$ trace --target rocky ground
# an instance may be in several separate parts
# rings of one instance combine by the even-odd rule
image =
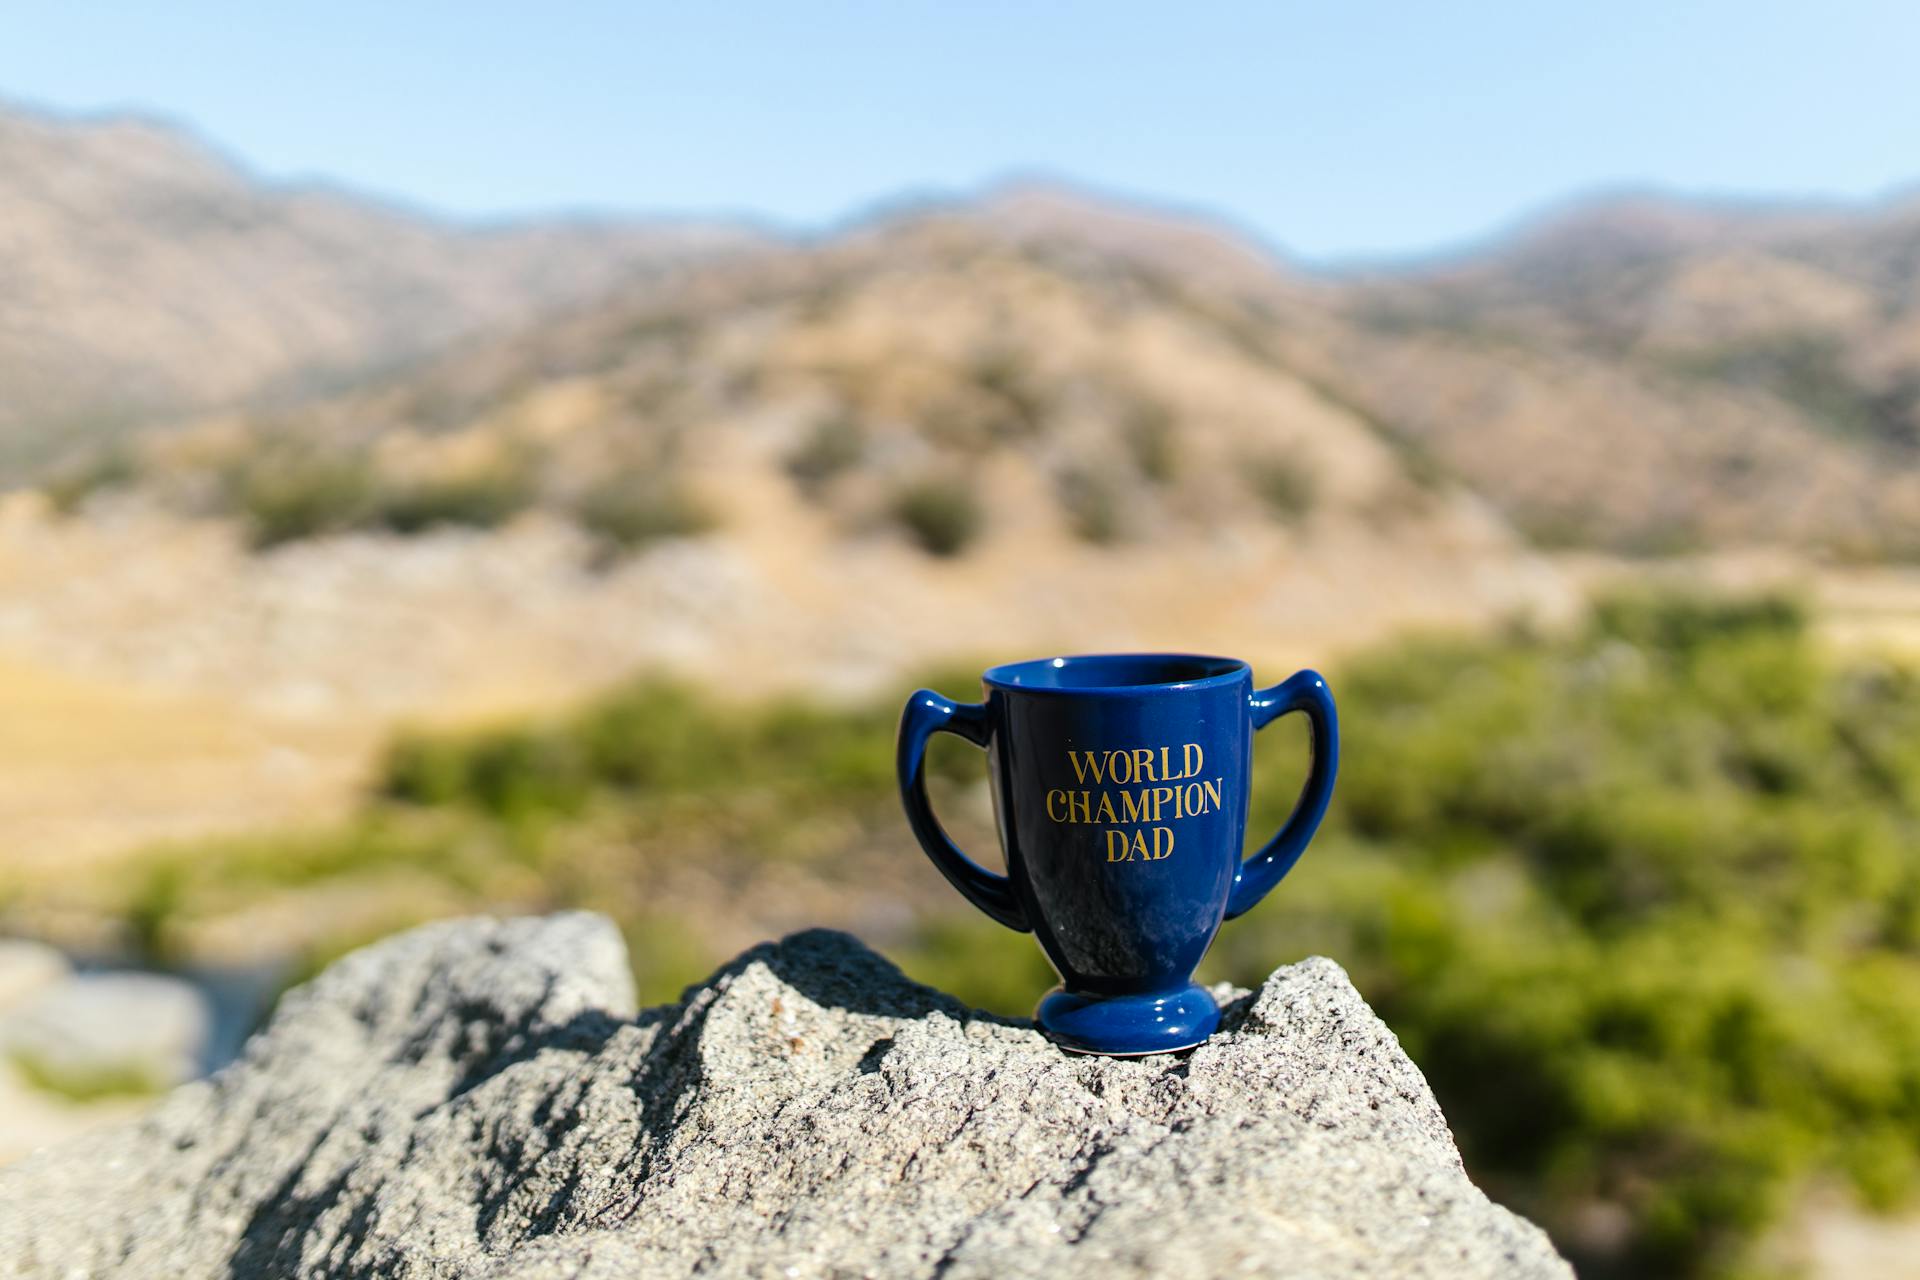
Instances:
[[[1025,1025],[988,1017],[913,983],[847,936],[813,931],[745,953],[675,1005],[634,1012],[625,951],[609,922],[581,914],[504,922],[482,919],[432,925],[352,955],[294,994],[234,1067],[177,1091],[145,1122],[75,1141],[0,1172],[0,1274],[12,1276],[204,1276],[1025,1275],[1570,1276],[1541,1231],[1488,1201],[1468,1180],[1426,1082],[1334,964],[1318,959],[1278,970],[1258,991],[1234,998],[1223,1033],[1193,1053],[1130,1061],[1069,1057]]]

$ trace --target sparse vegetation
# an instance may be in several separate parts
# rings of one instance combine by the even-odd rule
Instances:
[[[288,445],[268,445],[241,461],[229,480],[230,503],[244,521],[251,546],[263,550],[286,543],[349,530],[362,524],[374,509],[377,486],[376,471],[361,451],[331,451]]]
[[[1873,455],[1920,449],[1920,377],[1897,360],[1873,362],[1850,331],[1772,334],[1679,353],[1600,326],[1617,299],[1583,296],[1602,282],[1567,278],[1531,303],[1553,321],[1519,344],[1486,337],[1516,324],[1515,300],[1486,285],[1356,290],[1351,300],[1252,301],[1178,274],[1119,263],[1093,245],[1020,258],[1020,272],[1045,271],[1070,308],[1060,342],[1045,341],[996,282],[967,275],[975,250],[906,239],[905,263],[890,250],[797,260],[776,279],[668,290],[534,344],[444,360],[281,411],[256,410],[251,429],[281,461],[245,463],[255,491],[231,502],[261,547],[358,528],[409,534],[447,525],[494,528],[531,502],[570,511],[574,484],[598,462],[590,438],[618,437],[620,454],[672,470],[671,437],[814,412],[774,464],[841,529],[855,528],[886,504],[885,477],[990,466],[1024,455],[1052,471],[1077,431],[1097,421],[1111,433],[1096,463],[1108,478],[1075,490],[1076,523],[1096,545],[1128,532],[1100,490],[1148,498],[1156,533],[1202,535],[1248,513],[1249,504],[1211,501],[1203,481],[1182,474],[1183,430],[1214,410],[1210,397],[1118,362],[1077,326],[1141,320],[1212,346],[1247,404],[1284,385],[1343,417],[1318,452],[1331,467],[1356,422],[1395,450],[1412,488],[1437,491],[1450,482],[1544,543],[1646,556],[1774,542],[1870,562],[1910,557],[1920,538],[1898,465],[1869,476]],[[439,438],[526,430],[556,452],[528,491],[508,469],[444,477],[364,476],[354,452],[406,465],[380,441],[389,425]],[[1552,451],[1554,437],[1590,420],[1597,436],[1615,431],[1648,466],[1599,470],[1587,485],[1542,454],[1516,466],[1468,446],[1474,404],[1540,418],[1507,448]],[[967,328],[936,342],[901,313],[898,340],[857,338],[843,320],[908,301],[888,283],[898,271],[927,289],[979,287]],[[586,504],[608,531],[602,555],[705,525],[670,486],[651,486],[629,502],[606,489]],[[1343,490],[1336,519],[1444,525],[1467,517],[1459,504],[1424,503],[1405,486],[1377,484],[1369,495]],[[186,511],[207,510],[208,454],[170,448],[149,453],[137,483]],[[1312,471],[1258,460],[1247,486],[1277,520],[1294,524],[1323,513]],[[60,476],[48,488],[63,510],[128,480],[117,459]],[[1552,381],[1585,360],[1609,365],[1591,396],[1552,399]],[[1230,420],[1202,433],[1245,459],[1273,446]],[[1597,394],[1609,378],[1646,400],[1645,422],[1615,417]],[[1697,408],[1712,429],[1682,434],[1695,443],[1673,454],[1659,426]],[[1485,321],[1468,342],[1451,321],[1454,294]],[[1657,290],[1668,269],[1643,265],[1621,298]],[[1801,464],[1831,479],[1796,498],[1791,486]],[[604,432],[581,432],[562,423],[579,411],[602,415]],[[1383,327],[1366,320],[1387,298],[1401,322]],[[1828,438],[1790,429],[1795,414]],[[1408,379],[1451,389],[1428,397]]]
[[[1669,359],[1666,365],[1684,376],[1720,381],[1765,391],[1800,409],[1812,423],[1834,434],[1906,451],[1920,448],[1920,389],[1912,385],[1874,386],[1849,364],[1849,353],[1838,336],[1811,332],[1787,333]]]
[[[785,460],[786,471],[803,491],[816,495],[835,478],[857,466],[863,458],[866,447],[866,433],[861,421],[849,414],[841,412],[828,415],[816,421],[803,441]]]
[[[1119,485],[1111,475],[1093,469],[1073,468],[1063,473],[1058,480],[1057,489],[1074,533],[1083,540],[1094,545],[1109,545],[1120,540],[1125,532],[1125,502]]]
[[[1135,465],[1143,477],[1157,485],[1169,484],[1178,473],[1174,415],[1162,402],[1143,398],[1135,401],[1122,421],[1122,438]]]
[[[502,463],[380,486],[369,520],[374,524],[400,534],[417,534],[437,527],[452,526],[492,529],[504,524],[534,503],[536,491],[530,467]]]
[[[977,353],[971,364],[972,381],[1000,407],[1000,425],[994,434],[1004,439],[1019,439],[1035,435],[1044,428],[1052,407],[1050,398],[1027,359],[1014,349],[995,346]]]
[[[1295,455],[1275,454],[1249,462],[1246,473],[1252,490],[1271,514],[1282,522],[1293,523],[1302,520],[1312,511],[1318,497],[1318,474],[1307,461]]]
[[[625,555],[662,539],[696,535],[715,527],[714,513],[671,476],[638,469],[621,473],[588,489],[575,501],[571,512],[582,528],[595,537],[608,555]]]
[[[494,529],[531,505],[537,496],[533,464],[523,459],[399,479],[383,476],[366,450],[277,441],[261,444],[230,467],[224,488],[224,505],[244,521],[251,546],[261,550],[291,542],[354,531],[379,530],[411,536],[449,525]]]
[[[44,484],[43,491],[54,511],[63,516],[75,515],[95,494],[129,487],[140,479],[140,466],[134,454],[124,447],[114,447],[97,454],[78,465],[56,474]]]
[[[1425,443],[1403,433],[1383,432],[1383,437],[1393,444],[1399,456],[1402,472],[1417,489],[1429,493],[1440,491],[1449,477],[1445,465]]]
[[[1564,550],[1593,545],[1602,540],[1599,533],[1600,517],[1588,507],[1565,504],[1559,505],[1531,507],[1516,514],[1516,521],[1520,529],[1535,546],[1545,550]]]
[[[816,800],[871,794],[888,782],[889,761],[869,754],[873,733],[891,721],[878,709],[835,713],[795,700],[761,710],[723,708],[686,686],[662,680],[642,680],[592,702],[568,717],[470,734],[409,734],[397,739],[381,772],[381,791],[388,798],[424,808],[453,807],[501,818],[577,813],[594,796],[727,793],[739,777],[752,777],[754,786],[805,791]]]
[[[657,307],[635,317],[629,324],[621,336],[622,345],[645,346],[659,345],[678,350],[688,347],[698,338],[701,326],[700,317],[681,307]]]
[[[892,505],[893,516],[925,552],[940,557],[955,557],[977,538],[984,524],[984,512],[969,483],[959,478],[927,478],[909,482],[898,491]]]

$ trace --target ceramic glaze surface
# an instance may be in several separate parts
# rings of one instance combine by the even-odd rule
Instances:
[[[986,702],[966,705],[922,689],[910,698],[901,723],[897,765],[909,822],[935,866],[977,907],[1013,929],[1031,930],[1063,981],[1037,1010],[1042,1025],[1067,1048],[1130,1055],[1186,1047],[1204,1040],[1217,1026],[1219,1011],[1191,977],[1223,921],[1249,909],[1291,870],[1325,814],[1337,767],[1338,734],[1333,702],[1320,675],[1304,670],[1276,687],[1257,691],[1243,661],[1194,655],[1146,654],[1052,658],[997,667],[985,673]],[[1001,877],[978,866],[951,843],[927,804],[924,773],[925,741],[936,731],[954,732],[987,750],[996,816],[1009,874]],[[1293,710],[1309,716],[1313,759],[1298,804],[1279,834],[1243,862],[1253,736],[1258,728]]]

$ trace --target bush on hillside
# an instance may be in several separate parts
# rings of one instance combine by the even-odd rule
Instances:
[[[891,509],[893,516],[922,550],[939,557],[956,557],[979,536],[984,524],[984,512],[968,481],[953,479],[923,479],[908,483],[896,493]]]
[[[132,486],[140,477],[140,465],[134,454],[126,448],[111,448],[54,475],[41,488],[55,513],[62,516],[75,516],[96,494]]]
[[[330,451],[278,445],[264,447],[241,462],[228,479],[229,503],[246,525],[248,540],[255,549],[265,549],[298,540],[349,530],[362,524],[373,508],[377,490],[377,477],[371,462],[359,451]]]
[[[1056,488],[1075,536],[1093,545],[1104,546],[1120,541],[1126,532],[1126,505],[1121,486],[1111,475],[1097,470],[1073,468],[1059,476]]]
[[[818,420],[798,447],[785,458],[785,467],[789,475],[804,493],[816,494],[834,479],[856,467],[863,458],[866,447],[866,433],[859,420],[845,413],[835,413]]]
[[[993,434],[999,439],[1012,441],[1030,438],[1044,429],[1053,411],[1052,397],[1028,358],[1017,350],[1009,347],[993,346],[976,353],[969,364],[972,381],[999,410]]]
[[[454,526],[488,529],[499,527],[531,506],[536,495],[535,480],[527,467],[499,464],[381,485],[369,516],[369,522],[398,534],[411,535],[439,527]]]
[[[1294,456],[1277,454],[1248,463],[1246,474],[1252,490],[1271,514],[1282,522],[1295,523],[1311,513],[1318,496],[1318,477],[1313,468],[1303,460]]]
[[[1177,474],[1176,422],[1172,412],[1158,400],[1141,399],[1135,402],[1122,420],[1122,440],[1141,475],[1153,483],[1163,485],[1171,482]]]
[[[572,514],[581,527],[599,542],[605,554],[621,556],[663,539],[692,536],[710,530],[716,522],[713,513],[676,480],[654,472],[635,470],[619,474],[588,489],[573,503]]]
[[[535,497],[534,477],[528,467],[499,464],[407,480],[385,479],[364,450],[324,448],[292,443],[270,443],[245,457],[230,470],[225,488],[227,506],[244,521],[251,545],[257,549],[359,530],[381,530],[409,536],[447,525],[494,529],[531,505]]]

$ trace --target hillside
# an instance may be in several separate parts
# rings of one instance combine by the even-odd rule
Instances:
[[[1544,571],[1496,513],[1317,383],[1249,344],[1207,300],[1172,291],[1124,253],[1061,254],[960,218],[932,216],[878,227],[840,242],[701,269],[680,282],[555,318],[532,330],[469,342],[410,371],[351,392],[272,412],[229,414],[146,440],[110,472],[79,475],[55,493],[80,538],[159,519],[227,529],[280,577],[306,563],[358,554],[361,626],[408,543],[443,545],[463,530],[468,549],[577,542],[496,626],[533,623],[531,604],[564,581],[653,623],[637,630],[607,619],[629,662],[688,658],[711,671],[739,665],[868,685],[917,662],[1017,645],[1213,642],[1277,656],[1414,617],[1469,618],[1536,600]],[[193,615],[211,627],[231,588],[210,577]],[[240,669],[216,634],[210,661],[225,674]],[[125,634],[141,627],[99,625],[64,629]]]
[[[1638,556],[1762,545],[1852,561],[1908,560],[1920,548],[1920,206],[1893,205],[1863,212],[1763,209],[1662,202],[1647,197],[1580,208],[1452,265],[1349,279],[1294,273],[1251,244],[1204,223],[1109,205],[1063,191],[1016,189],[971,208],[908,209],[836,238],[752,255],[615,294],[536,330],[501,323],[536,302],[482,273],[465,277],[454,307],[466,325],[498,336],[425,368],[294,416],[357,424],[323,438],[358,448],[389,432],[441,435],[499,415],[563,375],[610,392],[599,446],[645,454],[687,425],[755,403],[764,383],[785,420],[798,396],[914,438],[945,466],[984,447],[950,418],[999,412],[991,402],[1007,389],[1037,397],[1010,413],[1043,412],[1083,424],[1050,434],[1040,465],[1078,504],[1119,506],[1150,530],[1169,513],[1151,488],[1127,484],[1156,408],[1121,376],[1127,357],[1090,361],[1049,349],[1051,324],[1076,309],[1100,333],[1144,317],[1230,347],[1251,378],[1272,375],[1305,387],[1396,455],[1426,487],[1442,476],[1473,492],[1526,539]],[[548,232],[541,249],[498,235],[485,245],[497,268],[525,283],[537,274],[552,301],[587,290],[581,277],[514,265],[555,249],[614,255]],[[441,344],[454,329],[386,307],[391,332],[355,330],[366,347],[397,355]],[[932,385],[1024,376],[1033,386],[987,389],[986,399]],[[197,395],[238,394],[248,366],[227,364]],[[753,322],[780,326],[819,349],[797,355],[786,341],[746,336]],[[848,315],[911,331],[878,343],[846,329]],[[1019,313],[1042,295],[1064,302],[1053,319]],[[904,281],[941,295],[927,315]],[[910,389],[908,366],[946,371]],[[1185,495],[1214,516],[1223,510],[1210,494]],[[310,369],[351,356],[304,353]],[[338,229],[342,242],[368,239],[366,227]]]
[[[1330,379],[1395,433],[1419,444],[1542,543],[1656,553],[1753,544],[1788,545],[1843,559],[1913,558],[1920,540],[1920,205],[1910,201],[1864,210],[1725,207],[1643,198],[1580,207],[1471,259],[1417,274],[1356,280],[1340,293],[1340,317],[1289,347],[1290,356]]]
[[[74,120],[0,106],[0,461],[0,465],[33,462],[64,453],[78,436],[112,434],[152,418],[394,365],[466,333],[526,321],[547,308],[627,286],[691,257],[751,242],[743,232],[700,226],[558,224],[476,229],[447,225],[347,193],[263,184],[187,134],[137,118]]]
[[[119,302],[66,355],[94,374],[80,384],[127,396],[147,386],[118,367],[135,357],[181,381],[150,393],[174,401],[234,401],[70,452],[0,510],[0,680],[35,714],[16,718],[1,786],[26,861],[339,807],[394,719],[484,716],[549,704],[648,668],[734,686],[863,695],[931,665],[1051,650],[1150,646],[1239,652],[1275,670],[1369,643],[1405,626],[1563,618],[1601,573],[1676,552],[1731,565],[1737,581],[1812,576],[1857,632],[1908,629],[1920,596],[1901,562],[1920,542],[1915,456],[1904,435],[1913,329],[1915,217],[1903,207],[1858,212],[1716,209],[1650,201],[1589,208],[1455,264],[1363,277],[1324,278],[1294,268],[1207,223],[1037,188],[968,205],[898,210],[822,240],[721,253],[633,232],[638,257],[672,269],[607,268],[615,233],[449,233],[338,197],[264,190],[147,125],[15,126],[50,149],[112,139],[129,172],[165,171],[175,189],[221,190],[277,228],[241,236],[118,197],[95,219],[45,219],[67,242],[127,236],[150,248],[185,223],[221,253],[372,245],[430,282],[400,290],[422,310],[381,307],[394,276],[372,271],[262,287],[254,300],[356,317],[324,358],[289,339],[254,364],[214,364],[118,332]],[[246,291],[192,292],[196,353],[224,331],[204,308],[239,315]]]
[[[1182,238],[1061,253],[968,215],[931,214],[875,226],[837,241],[711,264],[516,332],[477,336],[402,371],[320,399],[214,416],[119,446],[0,511],[0,649],[35,688],[68,690],[12,733],[15,842],[32,861],[340,804],[395,717],[465,717],[546,704],[654,666],[736,687],[867,693],[934,663],[1079,647],[1217,648],[1294,666],[1414,622],[1475,625],[1513,612],[1562,613],[1574,593],[1478,496],[1436,474],[1362,415],[1242,339],[1204,304],[1166,291],[1146,264],[1184,253]],[[184,715],[210,730],[152,760],[150,750]],[[139,732],[108,731],[114,706]]]
[[[1846,562],[1910,561],[1920,549],[1920,202],[1910,198],[1867,207],[1723,204],[1649,195],[1580,203],[1453,260],[1330,278],[1295,272],[1222,230],[1043,192],[1021,192],[961,216],[1035,253],[1117,258],[1164,296],[1207,316],[1250,352],[1314,384],[1428,469],[1473,489],[1535,545],[1654,556],[1766,545]]]

